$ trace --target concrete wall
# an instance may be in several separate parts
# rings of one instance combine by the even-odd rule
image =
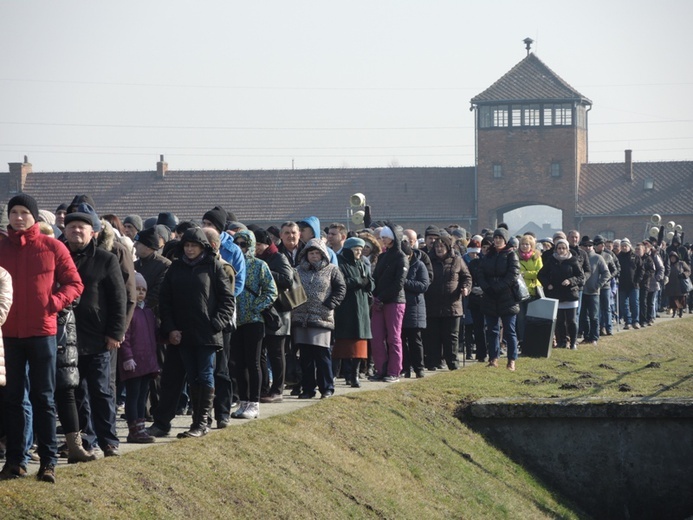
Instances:
[[[650,518],[685,518],[693,515],[693,399],[631,399],[615,401],[589,399],[575,400],[540,399],[534,400],[504,399],[483,399],[472,404],[468,416],[470,426],[480,432],[512,458],[533,472],[596,518],[623,519]]]

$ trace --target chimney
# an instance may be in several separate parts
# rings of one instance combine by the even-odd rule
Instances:
[[[168,170],[168,163],[164,161],[164,155],[162,154],[161,153],[159,162],[157,162],[157,177],[158,179],[162,179],[166,176],[165,175]]]
[[[23,163],[9,163],[9,193],[19,193],[23,192],[27,175],[32,172],[32,164],[28,162],[27,156],[25,154]]]
[[[626,179],[629,181],[633,181],[633,173],[632,154],[632,150],[626,149],[625,152],[625,169]]]

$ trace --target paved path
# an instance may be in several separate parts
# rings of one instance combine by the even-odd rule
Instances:
[[[121,442],[119,451],[121,455],[150,446],[177,441],[176,434],[188,430],[191,422],[191,417],[186,415],[177,416],[172,423],[172,429],[169,437],[159,438],[153,444],[130,444],[125,441],[128,431],[127,424],[124,419],[117,418],[117,433]],[[322,399],[299,400],[296,396],[290,396],[290,391],[285,391],[283,403],[260,404],[260,419],[288,413],[309,406],[318,404]],[[335,379],[335,396],[345,395],[357,392],[380,389],[393,385],[407,384],[417,379],[400,378],[400,382],[394,383],[370,382],[366,380],[361,380],[362,388],[352,388],[344,383],[344,379]],[[671,316],[661,312],[661,317],[655,322],[654,326],[674,320]],[[28,472],[34,475],[38,470],[39,462],[30,462]],[[253,420],[233,419],[230,427],[239,426]],[[448,373],[447,369],[432,372],[426,370],[426,378],[442,373]],[[634,330],[624,331],[615,327],[614,333],[632,334],[639,332]],[[59,466],[67,465],[66,459],[59,459]],[[481,364],[475,361],[466,361],[467,365]],[[682,318],[693,318],[693,315],[685,313]],[[210,434],[217,431],[215,422]],[[63,437],[59,435],[59,443],[63,442]],[[460,368],[463,362],[460,355]]]

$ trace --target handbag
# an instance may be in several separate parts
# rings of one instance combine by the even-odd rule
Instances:
[[[515,301],[518,303],[526,301],[530,299],[530,294],[527,286],[523,276],[520,273],[516,278],[512,286],[512,291]]]
[[[276,302],[277,309],[284,312],[290,311],[301,305],[307,301],[307,296],[302,284],[300,277],[297,271],[293,268],[293,275],[291,287],[279,292]]]
[[[265,324],[265,328],[271,332],[276,332],[281,326],[281,318],[274,305],[273,305],[268,308],[261,311],[261,315]]]
[[[680,279],[680,289],[682,293],[687,294],[692,291],[693,291],[693,284],[689,276],[686,276]]]

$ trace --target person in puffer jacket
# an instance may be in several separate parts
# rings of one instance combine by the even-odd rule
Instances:
[[[402,350],[401,329],[405,312],[406,300],[404,287],[409,265],[409,261],[401,249],[403,234],[402,228],[386,221],[379,235],[386,250],[379,255],[373,276],[375,281],[374,297],[371,322],[372,326],[372,354],[376,372],[372,379],[377,381],[392,382],[397,382],[402,369]]]
[[[277,287],[267,263],[255,257],[256,247],[256,239],[253,232],[247,229],[237,232],[234,236],[234,243],[241,248],[246,260],[246,275],[244,287],[237,300],[237,327],[231,338],[230,356],[234,367],[234,372],[238,385],[240,404],[239,408],[231,414],[231,418],[250,419],[259,417],[259,405],[262,380],[261,361],[262,344],[265,334],[265,328],[262,312],[271,308],[278,295]]]
[[[297,270],[308,299],[305,303],[292,310],[292,336],[294,343],[300,350],[300,357],[302,372],[302,392],[299,399],[310,399],[316,395],[316,385],[321,393],[321,398],[330,398],[334,393],[334,381],[330,348],[331,332],[334,328],[334,309],[344,300],[346,293],[346,284],[338,266],[330,263],[327,247],[318,239],[309,239],[299,256]]]

